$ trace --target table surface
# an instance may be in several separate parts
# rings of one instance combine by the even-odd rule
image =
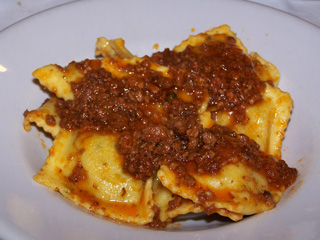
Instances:
[[[25,18],[50,8],[78,0],[23,0],[19,1],[11,0],[1,0],[0,5],[0,31],[19,21],[23,20]],[[247,0],[253,2],[254,2],[268,6],[289,13],[316,25],[320,28],[320,0]]]

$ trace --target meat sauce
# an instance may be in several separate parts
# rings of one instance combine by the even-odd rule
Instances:
[[[155,175],[158,168],[164,163],[177,173],[181,181],[190,186],[196,182],[187,172],[191,169],[200,174],[216,174],[225,165],[240,162],[266,176],[268,182],[277,188],[287,187],[294,182],[297,176],[297,169],[289,168],[283,160],[279,160],[267,155],[259,150],[258,144],[244,135],[235,133],[226,127],[215,125],[209,129],[204,129],[200,123],[198,111],[206,96],[209,96],[208,110],[213,114],[220,111],[230,111],[236,122],[241,123],[246,121],[245,110],[247,106],[260,103],[266,83],[260,81],[255,70],[255,63],[236,46],[234,38],[223,36],[218,39],[208,38],[206,42],[196,47],[188,46],[183,52],[177,53],[168,49],[157,53],[150,57],[145,56],[142,62],[135,65],[122,66],[123,71],[131,72],[130,76],[118,79],[101,67],[99,60],[86,60],[77,64],[77,68],[83,71],[86,76],[80,81],[70,83],[75,99],[66,101],[59,99],[56,105],[58,113],[61,119],[60,127],[71,130],[78,129],[82,131],[96,131],[102,134],[120,133],[117,149],[124,159],[123,170],[137,179],[145,180]],[[167,66],[171,77],[165,77],[160,73],[150,69],[151,62]],[[192,101],[185,101],[179,97],[181,92],[186,93],[190,96]]]

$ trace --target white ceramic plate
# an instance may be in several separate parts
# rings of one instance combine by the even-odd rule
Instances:
[[[146,0],[130,1],[82,1],[69,4],[43,12],[14,25],[0,33],[0,101],[1,122],[0,213],[0,239],[7,239],[129,239],[231,239],[320,239],[320,202],[319,125],[319,111],[320,101],[318,96],[320,69],[320,30],[316,27],[289,15],[259,5],[241,1],[183,0],[150,1]],[[187,37],[194,27],[196,33],[225,23],[230,25],[250,51],[256,51],[279,68],[281,74],[280,87],[284,90],[290,92],[295,102],[294,110],[284,143],[283,156],[290,166],[298,168],[300,175],[294,187],[290,188],[275,210],[247,218],[237,223],[223,222],[216,218],[196,218],[192,220],[185,220],[173,225],[168,230],[156,231],[118,224],[92,215],[72,205],[57,194],[34,182],[32,176],[42,167],[48,151],[43,146],[43,139],[48,149],[52,143],[35,128],[27,134],[22,127],[24,109],[36,109],[47,96],[39,88],[33,81],[31,74],[34,69],[50,63],[65,65],[72,60],[80,60],[94,57],[95,42],[97,37],[104,36],[111,38],[123,37],[129,49],[137,55],[152,54],[154,44],[158,43],[161,49],[174,46]]]

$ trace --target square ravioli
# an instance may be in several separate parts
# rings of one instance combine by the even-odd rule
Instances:
[[[103,37],[97,40],[96,59],[87,59],[81,62],[71,62],[66,68],[52,63],[34,71],[33,76],[54,95],[44,102],[37,110],[25,111],[24,129],[28,131],[34,123],[53,136],[53,143],[45,164],[34,177],[37,182],[53,190],[61,193],[64,197],[96,214],[132,224],[147,225],[153,228],[163,228],[176,217],[190,212],[211,214],[216,213],[236,221],[241,220],[244,215],[250,215],[273,209],[280,200],[284,191],[294,182],[297,176],[297,170],[288,166],[281,158],[281,146],[294,104],[289,94],[282,91],[277,87],[280,76],[276,67],[256,53],[250,53],[229,26],[223,25],[186,39],[174,48],[155,53],[151,56],[138,57],[126,49],[122,39],[109,40]]]

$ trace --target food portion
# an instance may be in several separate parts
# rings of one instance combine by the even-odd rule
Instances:
[[[160,169],[157,174],[162,184],[173,192],[202,206],[207,214],[216,213],[228,217],[235,221],[242,219],[243,215],[249,215],[272,209],[280,199],[284,190],[292,184],[292,178],[296,173],[295,169],[288,168],[283,160],[276,161],[273,157],[260,151],[258,144],[244,135],[236,133],[225,127],[215,125],[208,129],[200,130],[195,138],[198,143],[198,150],[187,148],[188,155],[183,159],[174,159],[171,163],[161,165]]]
[[[281,198],[283,193],[297,178],[297,170],[288,166],[281,158],[281,145],[291,113],[293,102],[289,94],[278,89],[279,73],[276,67],[255,53],[249,53],[227,24],[188,38],[171,50],[167,49],[149,56],[136,57],[127,50],[122,39],[111,40],[99,38],[96,45],[97,59],[72,62],[64,68],[54,64],[45,66],[34,71],[33,76],[55,96],[47,100],[38,109],[25,112],[24,128],[29,131],[32,122],[53,136],[53,143],[45,164],[33,178],[39,183],[59,192],[66,198],[96,214],[139,225],[148,225],[153,228],[163,228],[176,217],[190,212],[211,214],[216,213],[236,221],[241,220],[244,215],[250,215],[273,209]]]

